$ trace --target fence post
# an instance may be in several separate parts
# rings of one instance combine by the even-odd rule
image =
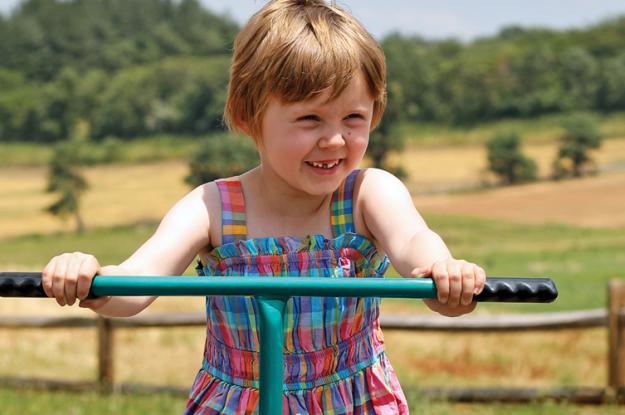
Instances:
[[[625,309],[625,280],[614,279],[608,282],[608,327],[609,345],[608,368],[608,387],[614,392],[618,394],[620,389],[625,387],[625,326],[621,321],[620,314],[621,310]]]
[[[114,382],[114,343],[112,322],[110,319],[99,316],[97,318],[98,342],[98,379],[97,379],[99,390],[102,392],[108,393],[112,391],[112,386]]]

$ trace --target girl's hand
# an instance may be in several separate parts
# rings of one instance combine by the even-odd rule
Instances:
[[[85,300],[89,293],[92,280],[101,270],[100,264],[94,256],[78,252],[73,253],[65,253],[51,259],[42,272],[42,283],[44,291],[48,297],[54,297],[60,306],[73,305],[77,299],[80,300],[80,306],[90,308],[95,310],[103,305],[110,300],[110,296],[91,300]]]
[[[437,287],[438,304],[432,304],[432,301],[428,302],[431,307],[442,314],[451,316],[455,316],[472,312],[476,305],[473,301],[473,296],[479,294],[483,290],[486,278],[485,271],[477,265],[464,260],[448,259],[448,260],[436,262],[429,267],[417,268],[412,271],[413,276],[432,277]]]

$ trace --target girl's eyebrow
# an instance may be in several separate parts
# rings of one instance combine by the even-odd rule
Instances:
[[[302,104],[302,106],[294,106],[292,110],[298,113],[316,113],[320,111],[318,110],[324,106],[322,105],[308,105]],[[347,107],[349,109],[344,112],[355,113],[364,113],[368,111],[368,108],[365,106],[356,105]]]

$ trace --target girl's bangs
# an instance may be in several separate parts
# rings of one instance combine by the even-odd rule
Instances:
[[[336,36],[333,44],[324,45],[316,35],[311,31],[306,33],[280,51],[275,52],[278,58],[274,60],[271,69],[266,72],[266,83],[269,94],[289,103],[309,100],[330,89],[329,102],[338,97],[347,87],[358,70],[362,69],[363,65],[356,48],[343,42],[336,42]]]

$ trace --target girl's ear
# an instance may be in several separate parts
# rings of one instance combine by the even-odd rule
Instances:
[[[241,131],[246,135],[251,137],[251,131],[247,122],[243,120],[239,117],[237,117],[234,121],[235,126],[237,130]]]

